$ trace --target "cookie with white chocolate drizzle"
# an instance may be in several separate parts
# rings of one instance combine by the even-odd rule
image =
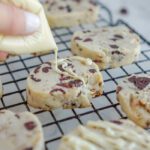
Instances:
[[[139,125],[145,128],[149,128],[150,126],[150,74],[141,74],[137,75],[132,75],[123,79],[119,84],[117,88],[117,98],[123,110],[131,120],[132,120]]]
[[[59,150],[110,150],[149,150],[150,148],[150,143],[149,145],[150,139],[150,134],[146,131],[143,129],[137,126],[132,122],[128,120],[121,120],[117,121],[113,121],[111,122],[105,121],[96,121],[98,122],[91,121],[86,124],[88,125],[83,126],[79,126],[79,127],[69,134],[63,137],[61,141],[61,146],[60,144]]]
[[[69,57],[71,58],[59,59],[58,60],[58,67],[56,71],[56,66],[55,61],[50,61],[52,62],[45,63],[40,66],[39,66],[32,71],[31,72],[27,80],[27,100],[28,104],[34,107],[39,108],[46,110],[49,110],[57,108],[82,108],[91,106],[90,101],[92,97],[95,97],[100,96],[102,93],[102,88],[103,82],[101,73],[100,73],[97,65],[88,59],[87,59],[80,57]]]

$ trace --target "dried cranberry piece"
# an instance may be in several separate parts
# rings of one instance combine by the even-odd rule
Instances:
[[[122,89],[122,87],[118,86],[116,90],[117,95]]]
[[[47,73],[48,73],[51,68],[52,67],[44,67],[43,69],[42,67],[42,72]]]
[[[127,79],[132,83],[140,90],[144,89],[150,82],[150,78],[146,77],[139,77],[133,76]]]
[[[51,63],[49,62],[45,62],[47,63],[43,63],[48,65],[51,66]]]
[[[74,40],[83,40],[79,37],[75,37]]]
[[[39,73],[40,68],[42,67],[40,66],[38,66],[34,71],[35,74]]]
[[[50,90],[50,93],[52,96],[54,92],[58,92],[58,91],[64,94],[67,93],[62,89],[56,88],[57,89],[53,89],[51,92]]]
[[[58,9],[63,10],[65,8],[63,6],[59,6]]]
[[[78,80],[74,80],[67,83],[60,83],[56,85],[59,86],[67,88],[79,87],[83,85],[83,82],[82,81],[77,79]]]
[[[19,119],[20,119],[20,118],[19,114],[15,114],[15,117]]]
[[[30,76],[32,80],[36,82],[40,82],[41,80],[42,79],[38,79],[33,76],[35,75],[32,75]]]
[[[72,78],[69,76],[64,76],[62,73],[61,76],[60,81],[68,80]]]
[[[24,125],[26,129],[30,131],[34,129],[36,126],[35,122],[31,121],[30,122],[26,122]]]
[[[83,42],[89,42],[94,41],[90,38],[86,38]]]
[[[83,82],[82,81],[77,79],[77,80],[72,81],[68,82],[72,85],[74,86],[72,87],[79,87],[83,85]]]

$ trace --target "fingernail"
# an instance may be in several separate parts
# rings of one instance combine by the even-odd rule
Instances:
[[[26,24],[26,28],[25,26],[27,34],[30,34],[35,32],[38,31],[38,30],[40,26],[40,18],[38,16],[28,12],[25,12]]]

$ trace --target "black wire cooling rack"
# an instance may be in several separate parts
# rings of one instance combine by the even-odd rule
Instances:
[[[115,24],[112,23],[112,16],[110,11],[103,4],[99,3],[101,8],[101,15],[100,19],[97,23],[93,24],[84,25],[76,27],[70,28],[59,28],[53,29],[53,34],[59,48],[59,52],[58,57],[64,57],[71,56],[70,47],[70,40],[72,35],[74,31],[81,30],[85,30],[97,28],[103,26],[115,26],[122,25],[126,26],[135,32],[140,36],[142,45],[141,54],[139,60],[132,64],[122,67],[114,69],[109,69],[102,71],[103,76],[105,84],[104,87],[104,92],[103,96],[96,98],[92,101],[92,107],[84,109],[63,110],[61,109],[55,110],[51,112],[47,112],[36,109],[34,109],[26,104],[26,95],[25,91],[26,85],[26,79],[29,73],[33,68],[42,63],[54,58],[54,52],[47,55],[37,57],[33,57],[28,55],[17,57],[10,58],[5,64],[0,64],[0,75],[3,83],[4,93],[3,97],[0,102],[0,109],[8,109],[14,111],[29,111],[37,115],[41,122],[43,127],[45,142],[45,148],[48,150],[57,150],[59,145],[60,139],[63,135],[67,133],[80,124],[85,124],[89,120],[97,120],[101,119],[106,120],[113,120],[126,117],[124,113],[122,112],[118,103],[116,100],[115,93],[116,86],[119,80],[120,80],[124,77],[134,73],[150,73],[150,43],[143,37],[139,34],[126,23],[124,21],[120,20]]]

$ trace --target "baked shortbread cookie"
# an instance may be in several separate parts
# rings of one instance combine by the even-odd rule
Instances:
[[[98,4],[95,3],[95,0],[52,0],[54,1],[48,0],[40,0],[44,7],[50,27],[68,27],[73,26],[84,23],[90,23],[95,22],[98,18],[99,12],[99,8]]]
[[[56,44],[55,43],[50,29],[45,16],[43,7],[42,6],[37,0],[13,0],[2,0],[0,1],[7,4],[11,4],[17,7],[22,8],[39,16],[41,23],[39,30],[31,35],[21,36],[8,36],[0,34],[0,62],[1,62],[5,61],[8,57],[9,56],[14,55],[29,54],[40,55],[48,53],[52,50],[57,50]]]
[[[80,57],[69,57],[71,58],[59,59],[58,60],[58,67],[56,70],[56,66],[55,61],[50,61],[52,62],[45,63],[40,66],[39,66],[32,71],[31,72],[27,80],[27,100],[28,104],[36,108],[40,108],[45,110],[49,110],[57,108],[82,108],[91,106],[90,101],[92,97],[95,97],[100,96],[102,93],[102,88],[103,82],[101,73],[99,71],[98,66],[89,59],[87,59]]]
[[[75,33],[74,33],[71,44],[71,48],[73,53],[77,55],[90,58],[95,62],[96,62],[101,69],[103,69],[109,67],[113,68],[132,63],[137,58],[140,53],[140,40],[138,36],[134,33],[131,32],[127,27],[123,26],[119,26],[115,27],[105,27],[98,29],[97,29],[90,31],[79,31]]]
[[[150,134],[143,129],[137,126],[132,122],[127,120],[122,120],[118,121],[111,122],[103,121],[98,121],[96,122],[92,121],[88,122],[86,126],[80,126],[71,133],[67,135],[62,138],[61,143],[59,150],[149,150],[150,148],[150,143],[149,145],[150,139]]]
[[[6,110],[1,110],[0,113],[0,149],[3,150],[44,150],[44,143],[42,130],[41,125],[39,121],[36,116],[35,116],[31,113],[27,112],[19,113],[14,113],[10,111]]]
[[[1,79],[0,81],[0,99],[2,96],[3,91]]]
[[[117,88],[117,98],[123,110],[131,120],[132,120],[139,125],[145,128],[149,128],[150,126],[150,74],[142,74],[138,75],[133,75],[123,79],[119,84]]]

